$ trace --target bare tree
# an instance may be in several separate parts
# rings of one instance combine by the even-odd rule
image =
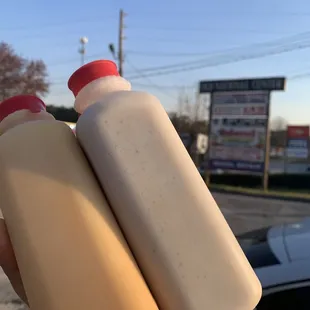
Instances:
[[[271,122],[270,126],[271,130],[276,131],[282,131],[286,130],[288,123],[283,117],[277,116],[279,117],[274,118]]]
[[[45,64],[42,60],[28,60],[16,54],[12,47],[4,42],[0,42],[0,101],[1,101],[15,95],[22,94],[44,95],[48,93],[49,88],[49,84],[47,81],[47,72]]]

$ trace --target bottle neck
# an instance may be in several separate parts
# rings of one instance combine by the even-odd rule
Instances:
[[[105,95],[112,92],[121,91],[131,91],[131,85],[128,81],[121,77],[117,76],[107,76],[109,77],[104,77],[96,80],[92,82],[87,85],[80,91],[76,97],[74,107],[77,113],[81,114],[91,105],[95,103],[100,101]]]
[[[32,121],[49,120],[55,120],[55,118],[49,113],[45,111],[41,111],[40,113],[33,113],[28,110],[21,110],[15,112],[11,114],[5,118],[0,122],[0,135],[1,135],[12,128],[22,124],[27,123]]]

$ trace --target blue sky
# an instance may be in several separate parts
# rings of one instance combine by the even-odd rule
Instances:
[[[79,37],[88,36],[86,61],[102,58],[112,59],[107,47],[110,42],[117,43],[118,21],[119,9],[123,8],[127,12],[124,48],[126,60],[124,67],[125,77],[141,77],[132,81],[134,89],[145,90],[156,94],[169,112],[177,108],[177,98],[180,90],[185,88],[190,95],[194,94],[199,80],[213,79],[284,75],[288,77],[286,92],[274,93],[272,97],[272,117],[280,116],[286,119],[292,124],[310,124],[310,2],[306,0],[262,0],[258,1],[224,0],[211,1],[193,0],[166,1],[162,0],[153,1],[115,0],[61,1],[21,0],[17,2],[6,1],[2,4],[0,24],[0,38],[13,46],[18,53],[28,58],[41,58],[47,63],[51,85],[50,93],[44,101],[49,104],[72,106],[74,98],[67,88],[66,83],[69,76],[80,65],[79,46]],[[168,66],[178,63],[182,64],[181,69],[190,67],[192,61],[196,61],[200,70],[188,70],[146,78],[144,69],[150,67]],[[226,64],[218,55],[218,51],[226,51],[225,59],[230,59],[232,63]],[[244,61],[235,61],[241,58],[254,54],[256,58]],[[275,55],[271,55],[272,44],[277,44]],[[257,43],[266,43],[257,48]],[[230,51],[239,46],[240,50]],[[283,53],[288,48],[290,52]]]

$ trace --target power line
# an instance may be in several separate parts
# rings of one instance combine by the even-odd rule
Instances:
[[[20,31],[28,31],[31,29],[36,29],[43,30],[49,28],[56,28],[85,23],[94,23],[100,22],[104,19],[112,19],[116,17],[112,15],[86,17],[88,18],[82,18],[71,21],[62,21],[44,24],[36,24],[32,26],[26,25],[20,25],[16,27],[1,27],[1,31],[9,32]],[[228,14],[231,16],[256,15],[254,16],[270,14],[272,16],[306,16],[310,15],[310,12],[259,12],[215,12],[210,11],[206,12],[203,12],[204,16],[207,14],[214,15],[221,15],[225,16]],[[183,28],[160,27],[142,26],[138,26],[132,25],[130,29],[149,29],[169,31],[188,32],[198,31],[209,32],[219,32],[223,31],[227,32],[227,28],[221,30],[218,26],[214,29],[209,27]],[[196,40],[188,39],[188,40],[173,38],[154,38],[154,36],[150,37],[136,37],[134,36],[130,39],[149,40],[160,42],[173,43],[195,43],[193,42],[202,43],[202,40]],[[46,37],[46,33],[32,34],[21,35],[20,40],[26,40]],[[244,28],[242,29],[229,29],[229,31],[236,33],[237,31],[241,33],[264,33],[259,29],[252,29]],[[157,15],[153,11],[148,14],[143,13],[137,14],[130,14],[137,17],[133,20],[139,20],[139,17],[145,17]],[[183,13],[187,16],[193,15],[198,16],[202,14],[202,12],[177,12],[177,16],[182,16]],[[167,14],[167,12],[158,12],[158,14]],[[63,35],[63,29],[61,29],[59,34]],[[68,29],[67,29],[65,35],[69,34]],[[270,33],[270,29],[266,32]],[[81,33],[79,30],[79,36]]]
[[[159,37],[149,36],[133,36],[129,35],[130,39],[148,40],[154,42],[177,43],[175,42],[191,44],[192,43],[197,43],[195,44],[201,43],[205,44],[205,41],[200,39],[194,39],[190,38],[190,41],[187,36],[186,41],[184,38],[180,39],[176,38]],[[273,41],[269,40],[268,42],[260,43],[261,44],[272,44],[270,43],[276,44],[281,41],[283,40],[287,40],[300,39],[305,36],[309,37],[310,33],[309,30],[305,32],[299,33],[287,36],[281,36],[280,38],[272,40]],[[225,33],[229,33],[233,34],[237,33],[233,30],[227,29],[226,28]],[[242,32],[246,34],[246,29]]]
[[[175,100],[177,99],[169,93],[163,90],[163,88],[157,85],[149,78],[144,76],[143,72],[132,64],[130,60],[129,61],[127,56],[126,61],[133,70],[141,76],[141,77],[147,79],[145,80],[149,82],[149,84],[145,87],[149,87],[150,86],[156,89],[163,94]],[[140,86],[142,85],[144,84],[140,84]]]
[[[146,36],[147,37],[140,36],[130,35],[130,39],[145,40],[152,40],[153,42],[180,43],[204,43],[204,41],[199,39],[196,40],[191,38],[183,39],[162,37]],[[36,25],[35,29],[43,30],[47,28],[56,28],[62,27],[66,25],[73,25],[85,22],[89,23],[98,22],[102,21],[102,18],[95,17],[91,18],[77,20],[68,22],[68,21],[61,22],[57,23],[53,23],[42,25]],[[222,31],[217,27],[214,29],[210,28],[209,26],[204,28],[201,27],[197,28],[171,28],[151,27],[145,26],[137,27],[133,26],[128,28],[133,29],[137,28],[144,29],[149,29],[169,31],[179,31],[183,32],[200,31],[207,32]],[[226,32],[229,31],[235,33],[238,31],[240,33],[263,33],[260,29],[252,29],[245,28],[237,30],[238,29],[228,29],[226,28],[222,30]],[[20,35],[19,40],[27,40],[31,39],[44,38],[46,37],[46,33],[38,33],[36,34],[26,34]],[[29,33],[29,27],[23,27],[22,26],[15,28],[1,28],[1,31],[5,30],[6,31],[27,30],[27,28]],[[70,31],[67,29],[65,33],[66,35],[71,34],[75,34],[77,30],[76,29],[70,29],[75,32]],[[55,32],[54,35],[64,35],[63,29],[59,29],[61,32]],[[92,34],[99,34],[98,27],[92,31]],[[273,32],[268,30],[268,33]],[[79,35],[82,33],[79,31]],[[15,35],[13,39],[16,39]],[[110,18],[113,16],[109,16]]]
[[[152,82],[148,84],[136,82],[137,81],[133,81],[132,84],[139,87],[148,88],[160,89],[160,90],[164,89],[171,90],[177,90],[184,89],[185,85],[179,85],[175,84],[173,85],[155,84]],[[306,72],[303,72],[288,76],[286,78],[291,81],[307,78],[310,78],[310,71]],[[66,85],[67,81],[66,78],[61,79],[53,82],[50,82],[50,85]],[[187,87],[192,88],[193,88],[197,87],[198,83],[192,83],[191,85],[187,85]],[[286,75],[284,74],[280,74],[284,76]],[[147,80],[151,81],[150,79]]]
[[[103,18],[106,19],[116,19],[116,16],[109,15],[105,16],[97,16],[73,20],[74,21],[61,21],[52,23],[42,24],[37,24],[30,27],[27,25],[21,25],[17,27],[1,27],[1,31],[9,32],[12,31],[25,31],[29,32],[29,30],[34,29],[45,30],[48,28],[57,28],[65,26],[75,25],[85,23],[93,23],[102,22]],[[142,25],[140,26],[134,25],[128,27],[131,29],[148,29],[168,31],[189,32],[197,31],[210,32],[217,32],[228,31],[236,33],[236,32],[245,33],[283,33],[281,32],[275,32],[271,30],[262,31],[261,29],[253,29],[245,28],[237,29],[231,28],[227,29],[227,27],[221,29],[217,25],[215,29],[209,26],[204,27],[196,27],[192,28],[186,27],[187,28],[178,27],[172,28],[174,27],[146,26]],[[41,34],[35,34],[33,35],[26,35],[26,38],[39,37]],[[167,38],[158,38],[157,41],[165,41]],[[150,39],[154,40],[155,39],[148,36],[146,39]],[[47,35],[43,32],[42,37]],[[25,35],[20,36],[25,38]],[[64,34],[62,32],[58,34]]]
[[[83,31],[91,34],[92,35],[87,37],[92,37],[92,42],[96,42],[103,41],[100,39],[94,39],[94,37],[99,37],[101,34],[101,32],[98,32],[98,29],[89,30],[80,30],[75,28],[69,30],[67,29],[65,33],[61,28],[59,31],[55,31],[48,36],[44,33],[28,34],[21,34],[17,36],[14,35],[13,39],[16,41],[17,40],[20,42],[25,41],[29,42],[31,40],[35,41],[39,39],[48,39],[50,45],[56,46],[54,45],[58,42],[51,41],[51,36],[59,36],[60,39],[67,41],[68,37],[70,40],[74,36],[80,36]],[[165,43],[165,45],[170,44],[177,44],[179,43],[183,45],[187,44],[204,45],[207,43],[205,41],[197,38],[187,37],[186,39],[182,38],[176,38],[172,36],[162,37],[154,36],[153,34],[149,36],[131,35],[129,32],[128,38],[132,41],[150,41],[154,43]],[[64,43],[62,41],[61,46],[71,46],[72,42]],[[248,32],[245,30],[239,33],[241,34],[245,34]],[[206,32],[212,31],[210,29],[205,31]]]
[[[281,42],[283,46],[283,39],[280,40],[282,41],[278,40],[265,42],[251,44],[249,45],[238,46],[220,50],[201,52],[191,52],[183,53],[175,52],[171,53],[162,51],[143,51],[127,50],[127,53],[130,54],[151,57],[184,57],[189,56],[187,57],[200,56],[211,56],[222,55],[226,53],[235,52],[241,52],[245,50],[243,49],[251,49],[264,48],[272,45],[277,46]],[[145,68],[144,71],[151,71],[154,69],[151,67],[149,68]],[[310,39],[310,32],[309,34],[308,33]],[[158,69],[158,67],[154,68]]]
[[[55,38],[52,37],[55,36],[59,36],[60,39],[67,41],[69,37],[71,40],[73,36],[79,37],[86,30],[82,30],[74,28],[76,29],[72,29],[72,31],[66,30],[65,33],[63,29],[59,29],[59,31],[51,33],[50,32],[48,36],[44,33],[15,36],[13,38],[14,40],[18,40],[18,42],[25,41],[40,39],[44,39],[44,38],[48,39],[49,42],[51,46],[53,46],[57,45],[57,44],[56,40],[50,40]],[[95,33],[95,32],[88,29],[87,32],[99,36],[100,34],[99,32]],[[61,43],[61,46],[72,46],[72,42],[68,42],[68,44]],[[102,42],[102,38],[100,41]],[[99,38],[98,40],[95,41],[99,41]]]
[[[226,58],[222,58],[218,57],[210,58],[206,60],[201,60],[193,62],[188,63],[184,63],[176,65],[153,68],[153,70],[149,72],[140,68],[137,76],[129,76],[128,79],[131,80],[142,78],[148,78],[153,76],[157,76],[176,73],[184,71],[190,71],[208,67],[212,67],[220,65],[230,64],[231,63],[260,58],[266,57],[270,56],[289,52],[298,49],[305,49],[310,47],[310,42],[308,41],[300,45],[294,46],[285,46],[280,49],[268,51],[260,52],[254,52],[251,54],[240,55],[234,56],[225,54]]]
[[[191,65],[196,63],[200,63],[206,60],[210,60],[210,57],[216,57],[221,56],[230,57],[232,53],[243,53],[247,50],[256,50],[260,48],[265,48],[269,46],[271,48],[282,48],[289,43],[291,44],[294,43],[299,44],[305,43],[304,41],[308,42],[308,37],[310,40],[310,32],[306,32],[287,37],[284,37],[276,40],[235,47],[219,50],[213,51],[209,51],[197,53],[172,53],[160,51],[156,52],[148,51],[144,51],[126,50],[126,54],[131,55],[143,55],[153,57],[169,57],[200,56],[204,56],[204,58],[194,61],[177,63],[170,65],[145,68],[138,70],[145,72],[164,70],[169,68],[173,68],[181,66]],[[70,58],[68,60],[58,61],[50,63],[49,62],[49,66],[56,66],[65,64],[69,63],[73,63],[77,60]],[[91,60],[91,58],[104,57],[109,57],[109,52],[103,52],[99,53],[88,55],[88,60]]]
[[[167,32],[183,32],[181,33],[188,32],[202,32],[206,33],[210,32],[215,33],[222,32],[226,32],[226,34],[228,30],[227,27],[223,28],[218,27],[214,28],[213,28],[208,25],[204,27],[192,28],[186,28],[178,27],[174,28],[168,27],[161,27],[153,26],[155,27],[146,26],[144,27],[143,25],[139,26],[135,26],[130,25],[130,29],[145,30],[157,30]],[[278,34],[282,34],[285,32],[283,31],[265,30],[265,31],[260,29],[238,28],[229,27],[229,31],[232,32],[237,33],[235,32],[242,33],[253,33],[268,34],[273,33]]]
[[[56,42],[51,42],[51,36],[59,36],[60,39],[65,40],[74,36],[80,36],[82,31],[89,33],[91,33],[92,37],[97,37],[103,34],[97,30],[99,29],[90,30],[84,31],[86,30],[72,29],[68,30],[64,33],[62,29],[57,30],[59,31],[54,31],[47,36],[45,33],[27,34],[21,34],[13,37],[14,40],[20,42],[25,41],[29,42],[31,40],[35,41],[39,39],[47,39],[49,42],[49,44],[55,46]],[[179,43],[186,44],[196,44],[196,45],[200,44],[204,45],[205,43],[202,39],[188,38],[185,41],[183,38],[165,37],[155,37],[154,35],[150,36],[139,36],[129,34],[128,37],[131,41],[149,41],[168,44],[172,43],[175,44]],[[69,42],[67,44],[61,43],[62,46],[70,46],[73,44]],[[95,39],[97,41],[103,41],[99,39]],[[94,39],[91,40],[94,42]]]
[[[247,49],[253,50],[257,50],[261,48],[267,49],[265,47],[274,48],[278,48],[286,46],[290,44],[296,44],[297,48],[301,44],[307,42],[310,38],[310,31],[305,32],[290,36],[283,37],[279,39],[274,40],[265,42],[257,43],[241,47],[232,48],[207,54],[206,56],[226,56],[231,57],[231,53],[235,52],[240,53]],[[155,71],[162,69],[175,68],[182,66],[190,65],[202,62],[206,60],[210,60],[210,57],[188,62],[177,63],[170,65],[166,66],[154,67],[144,68],[142,69],[144,72]]]
[[[163,75],[176,73],[186,71],[190,71],[208,67],[213,67],[219,65],[223,65],[241,61],[254,59],[266,57],[270,56],[289,52],[293,50],[300,49],[305,49],[310,47],[310,42],[304,43],[306,44],[295,47],[290,48],[286,47],[284,49],[276,51],[269,51],[261,54],[257,53],[253,53],[252,55],[244,55],[238,56],[234,58],[231,55],[225,59],[216,58],[216,57],[209,59],[208,58],[209,62],[201,61],[196,64],[196,62],[190,63],[193,66],[188,67],[188,63],[183,64],[179,67],[171,68],[171,66],[161,67],[154,68],[155,71],[151,72],[146,72],[142,69],[138,69],[138,75],[134,76],[129,76],[128,79],[133,80],[142,78],[146,78]],[[170,87],[164,86],[156,86],[156,88],[173,88],[174,86]],[[54,85],[61,84],[64,82],[61,81],[52,83]],[[301,75],[296,75],[296,79]],[[308,73],[302,75],[308,76]],[[137,68],[133,70],[137,72]]]
[[[291,17],[310,16],[310,12],[273,12],[269,10],[265,12],[249,11],[244,11],[242,12],[238,11],[234,12],[230,11],[204,11],[174,12],[170,12],[166,10],[159,12],[152,11],[150,12],[130,13],[130,15],[134,17],[134,20],[142,20],[145,18],[161,16],[166,16],[171,18],[171,14],[178,17],[185,16],[189,17],[192,16],[196,17],[203,16],[204,18],[209,15],[214,16],[222,16],[227,17],[227,15],[231,17],[247,16],[256,17],[262,17],[262,15],[266,17]],[[21,24],[16,26],[10,27],[1,27],[1,31],[28,31],[32,29],[43,29],[77,24],[80,23],[91,23],[108,19],[117,19],[117,11],[115,14],[99,15],[93,16],[89,16],[86,18],[80,18],[69,21],[60,20],[55,22],[49,23],[44,24],[40,23],[29,26],[29,24]],[[188,28],[185,28],[179,31],[188,31]],[[139,28],[139,26],[132,25],[134,26],[130,28]],[[192,30],[195,31],[200,29],[198,28]],[[167,28],[162,28],[163,30],[167,30]],[[144,29],[152,29],[147,27]],[[157,27],[153,29],[161,29]],[[175,28],[176,31],[179,28]],[[226,28],[222,30],[227,30]],[[174,28],[170,28],[171,30]],[[200,28],[201,30],[204,28]]]
[[[184,88],[186,86],[182,85],[162,85],[156,84],[156,86],[151,84],[138,83],[134,81],[132,84],[139,87],[162,89],[173,90],[179,90]],[[194,84],[190,87],[195,87],[198,85]],[[176,99],[175,97],[174,99]]]
[[[296,74],[291,76],[291,77],[288,78],[291,80],[297,80],[301,79],[308,78],[310,77],[310,72],[306,72],[304,73]]]
[[[196,52],[188,53],[172,53],[160,51],[156,52],[148,51],[141,51],[127,50],[126,53],[129,54],[142,56],[153,57],[185,57],[202,56],[213,55],[219,53],[221,53],[234,50],[233,49],[233,48],[230,49],[218,51],[214,51],[210,52],[210,51],[195,53]]]
[[[139,11],[139,14],[135,12],[130,13],[131,16],[137,17],[142,16],[148,17],[152,15],[155,16],[160,15],[164,16],[166,15],[170,17],[173,16],[186,16],[188,17],[193,15],[196,16],[204,16],[204,17],[209,15],[213,16],[217,16],[221,15],[225,16],[229,15],[230,16],[256,16],[261,17],[261,15],[274,17],[277,16],[310,16],[310,11],[278,11],[280,10],[273,11],[269,9],[265,11],[256,11],[258,10],[248,11],[242,10],[236,11],[221,9],[220,11],[214,10],[209,10],[188,11],[190,10],[184,11],[179,11],[181,10],[175,11],[176,10],[170,11],[165,9],[161,11]]]
[[[54,28],[79,24],[86,23],[92,23],[101,22],[106,19],[116,19],[117,14],[109,14],[107,15],[94,16],[85,18],[81,18],[68,21],[60,20],[60,21],[43,24],[40,23],[29,26],[29,24],[22,24],[15,26],[11,27],[1,26],[1,31],[9,32],[24,31],[28,31],[33,29],[37,29],[44,30],[48,28]],[[209,29],[211,28],[209,26],[204,28],[200,27],[196,28],[163,28],[155,26],[154,27],[133,25],[129,27],[132,29],[149,29],[169,31],[180,31],[184,32],[197,31],[216,31],[220,28]],[[204,17],[209,14],[213,16],[220,15],[227,16],[228,13],[230,16],[251,15],[259,16],[261,14],[254,12],[250,12],[246,13],[236,12],[233,13],[229,12],[203,12]],[[166,12],[161,12],[155,13],[150,11],[148,15],[143,13],[141,15],[131,14],[130,15],[137,18],[134,18],[134,20],[140,20],[136,17],[141,17],[146,18],[159,15],[164,15],[171,16]],[[272,14],[272,16],[310,16],[310,12],[301,12],[291,13],[287,12],[283,14],[281,13],[276,14]],[[198,16],[202,14],[201,12],[191,12],[187,13],[181,12],[176,14],[177,16],[188,15],[186,16],[193,15]],[[240,31],[250,31],[252,30],[246,29],[240,29]],[[254,32],[260,31],[257,29],[253,29]],[[227,28],[224,28],[223,31],[227,31]],[[267,13],[261,13],[264,15]]]
[[[170,65],[155,67],[140,69],[139,70],[138,76],[128,76],[131,80],[153,76],[176,73],[182,71],[187,71],[196,70],[202,68],[209,67],[247,60],[265,57],[288,52],[296,50],[305,49],[309,47],[310,32],[309,31],[286,37],[275,40],[262,43],[258,43],[242,47],[232,48],[215,52],[209,54],[209,57],[189,62],[178,63]],[[270,50],[250,52],[245,53],[244,50],[251,49],[257,50],[262,47],[264,48],[269,47],[273,48]],[[66,64],[69,62],[75,62],[75,59],[69,59],[71,60],[55,63],[52,65]],[[89,58],[96,57],[103,57],[104,53],[89,55]],[[241,55],[232,55],[233,52],[244,52]],[[132,54],[135,51],[128,51]],[[177,54],[170,54],[171,56]],[[161,53],[157,54],[161,56]],[[140,73],[143,72],[143,75]]]
[[[296,74],[289,76],[286,77],[288,80],[293,81],[306,78],[310,78],[310,70],[309,72],[305,72]],[[163,89],[180,90],[184,88],[186,86],[182,85],[163,85],[157,84],[156,87],[157,88]],[[139,87],[143,87],[147,88],[147,87],[151,88],[155,88],[153,85],[141,83],[138,83],[134,81],[133,84]],[[192,84],[187,86],[190,88],[197,88],[198,82]]]
[[[64,65],[72,63],[75,63],[79,61],[77,58],[71,57],[66,60],[58,61],[49,63],[48,67],[55,66]],[[90,61],[94,58],[101,58],[105,56],[107,56],[104,58],[109,58],[109,54],[106,52],[107,53],[101,52],[103,53],[98,53],[86,55],[85,59],[86,61]]]
[[[147,42],[158,43],[164,43],[164,47],[165,46],[169,44],[180,44],[184,45],[189,44],[202,45],[206,45],[206,41],[199,38],[186,37],[180,38],[175,38],[174,36],[170,37],[159,37],[155,36],[152,34],[148,36],[132,35],[129,34],[128,37],[131,41],[138,41],[143,42],[143,41]]]
[[[83,31],[91,34],[92,37],[98,36],[102,35],[102,32],[98,32],[98,29],[92,30],[79,30],[75,29],[67,30],[64,34],[63,30],[59,29],[59,31],[51,33],[48,36],[44,33],[20,35],[12,37],[15,41],[18,40],[19,42],[26,41],[41,39],[45,39],[46,38],[49,42],[49,44],[55,46],[56,42],[51,42],[51,36],[59,36],[62,40],[66,40],[66,38],[71,38],[76,35],[76,36],[80,36]],[[205,45],[206,41],[196,38],[191,38],[191,37],[184,39],[185,38],[165,37],[157,37],[153,35],[148,36],[130,35],[126,36],[132,41],[150,41],[154,43],[165,43],[165,45],[170,44],[177,44],[179,43],[183,45],[186,44]],[[72,45],[72,43],[68,42],[68,46]],[[97,41],[103,41],[99,39],[95,39]],[[64,47],[64,42],[60,44]],[[65,33],[66,36],[63,36]],[[94,42],[94,39],[91,41]]]
[[[98,16],[90,17],[79,19],[68,21],[60,21],[51,23],[43,24],[33,24],[35,25],[29,27],[29,24],[26,24],[20,25],[16,27],[2,27],[1,25],[1,31],[6,31],[11,32],[23,30],[21,31],[28,31],[32,29],[38,29],[42,30],[48,28],[61,27],[70,25],[74,25],[82,23],[87,23],[102,22],[103,18],[106,19],[110,19],[115,18],[115,16],[109,15],[105,16]]]
[[[201,59],[196,61],[180,64],[175,64],[170,66],[166,66],[149,68],[146,70],[142,69],[146,76],[150,77],[176,73],[186,71],[190,71],[202,69],[208,67],[212,67],[220,65],[228,64],[242,61],[256,59],[285,53],[290,52],[295,50],[299,50],[306,49],[310,47],[310,41],[306,42],[300,42],[296,45],[290,46],[284,46],[278,49],[267,51],[260,52],[260,51],[253,52],[252,54],[236,55],[224,55],[221,57],[217,57],[206,59]],[[131,76],[130,79],[132,80],[141,78],[138,76]]]
[[[187,62],[182,62],[164,66],[159,66],[147,68],[139,69],[145,73],[153,71],[163,70],[171,68],[176,68],[181,66],[192,65],[190,64],[200,63],[206,60],[210,60],[210,57],[218,57],[220,56],[231,57],[230,53],[243,52],[247,49],[257,49],[261,47],[266,47],[270,42],[264,43],[258,43],[251,45],[230,48],[216,51],[202,53],[172,53],[160,51],[156,52],[127,50],[125,54],[132,55],[143,55],[153,57],[170,57],[203,56],[205,57],[198,60]],[[47,63],[49,67],[53,66],[57,66],[64,65],[77,62],[77,58],[71,57],[64,60],[54,61],[50,62],[42,59]],[[87,60],[89,61],[95,58],[102,58],[100,57],[111,58],[107,48],[107,52],[103,51],[98,53],[91,54],[87,56]],[[295,42],[298,43],[302,43],[305,41]],[[278,48],[281,46],[274,45]]]

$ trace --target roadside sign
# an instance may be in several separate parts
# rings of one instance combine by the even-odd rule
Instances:
[[[308,159],[309,153],[309,138],[310,130],[309,126],[288,126],[287,129],[287,142],[286,157],[289,159]]]
[[[269,98],[269,92],[265,91],[249,91],[247,92],[218,92],[213,94],[212,99],[212,117],[210,125],[210,140],[209,145],[210,149],[208,154],[209,164],[209,168],[213,170],[219,169],[226,170],[237,170],[262,173],[264,169],[266,133],[268,122]]]
[[[209,113],[209,134],[207,155],[208,169],[206,175],[206,181],[208,184],[211,171],[220,169],[224,171],[231,170],[253,173],[259,173],[263,175],[263,187],[266,191],[268,184],[269,148],[270,148],[269,133],[269,125],[270,95],[271,91],[281,91],[285,89],[285,77],[270,77],[266,78],[202,81],[199,84],[199,94],[211,93],[211,99]]]

